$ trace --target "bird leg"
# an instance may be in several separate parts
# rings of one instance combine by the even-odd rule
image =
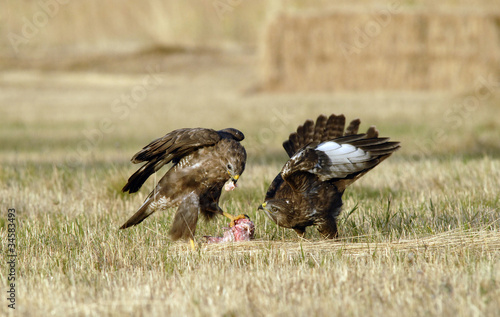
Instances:
[[[305,239],[305,227],[295,227],[293,228],[299,238]]]
[[[195,251],[196,249],[195,243],[193,238],[190,238],[189,240],[192,250]]]
[[[244,219],[248,217],[247,216],[243,214],[237,215],[239,216],[234,216],[226,212],[222,212],[223,215],[231,220],[229,226],[232,227],[235,225],[235,221],[240,219]]]

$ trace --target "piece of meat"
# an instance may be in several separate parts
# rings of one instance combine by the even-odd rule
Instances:
[[[228,242],[249,241],[254,238],[255,227],[254,223],[248,218],[244,218],[242,219],[238,219],[234,221],[234,226],[224,228],[224,233],[222,237],[204,236],[207,244],[220,243]]]

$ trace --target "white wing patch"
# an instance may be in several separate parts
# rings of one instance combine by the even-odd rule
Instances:
[[[320,144],[316,147],[316,150],[325,152],[328,151],[335,150],[341,148],[341,145],[337,143],[332,141],[328,141]]]
[[[321,144],[316,148],[317,151],[321,151],[325,153],[329,158],[332,164],[341,163],[350,163],[363,162],[368,160],[372,157],[368,153],[361,149],[349,144],[339,144],[333,141],[329,141]]]
[[[319,162],[319,166],[317,166],[312,170],[310,172],[320,175],[320,179],[325,180],[333,178],[342,178],[346,177],[350,174],[362,171],[362,170],[372,166],[373,161],[369,162],[374,158],[367,152],[350,144],[339,144],[332,141],[328,141],[317,146],[315,150],[324,153],[328,158],[328,160],[324,159],[323,162]]]

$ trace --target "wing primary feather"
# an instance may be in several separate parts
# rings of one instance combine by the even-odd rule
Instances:
[[[287,141],[283,142],[283,147],[287,153],[289,157],[294,156],[292,155],[296,152],[295,151],[293,147],[293,145],[289,140],[285,140]]]
[[[302,148],[307,144],[311,142],[314,134],[314,122],[311,120],[306,120],[304,124],[299,126],[296,133],[298,138],[298,142],[296,145],[297,150],[298,150]]]
[[[358,133],[359,126],[361,121],[360,120],[359,118],[352,120],[349,125],[346,129],[344,135],[348,136],[349,135],[354,135]]]
[[[303,144],[304,140],[304,125],[300,125],[297,129],[296,136],[297,134],[297,144],[295,146],[298,148],[300,148],[300,145]]]
[[[353,135],[349,135],[337,138],[332,141],[334,141],[340,144],[349,143],[351,143],[365,138],[366,135],[364,134],[355,134]]]
[[[163,137],[154,140],[151,142],[141,150],[134,155],[131,160],[132,163],[137,164],[142,162],[149,161],[153,159],[160,154],[163,154],[167,148],[170,148],[175,142],[175,138],[169,138]]]
[[[301,148],[312,142],[314,137],[314,122],[311,120],[307,120],[304,125],[304,132],[303,139],[301,144]]]
[[[374,126],[369,126],[371,127],[367,130],[366,135],[367,138],[378,138],[379,134],[379,133],[378,129]]]
[[[314,135],[312,139],[312,142],[322,142],[324,137],[325,137],[325,131],[328,118],[323,115],[319,115],[316,121],[316,123],[314,129]]]
[[[369,152],[373,154],[371,155],[380,156],[386,156],[390,155],[398,149],[400,147],[396,147],[398,148],[384,150],[378,151],[371,151]]]
[[[385,143],[379,143],[368,145],[361,146],[364,150],[372,152],[375,151],[390,150],[394,150],[400,147],[399,142],[387,142]]]
[[[162,159],[151,161],[145,164],[134,173],[129,178],[126,184],[122,189],[123,193],[128,191],[131,194],[136,192],[139,190],[149,177],[149,176],[157,171],[165,164],[163,160]]]
[[[289,140],[291,143],[293,151],[294,152],[290,154],[290,157],[298,151],[300,147],[300,142],[298,134],[295,132],[290,135]]]
[[[365,138],[358,140],[356,140],[348,143],[356,146],[369,146],[383,144],[387,144],[387,141],[390,139],[386,137],[384,138]]]
[[[345,124],[345,116],[343,115],[336,115],[332,114],[329,118],[326,125],[325,132],[326,136],[323,141],[334,139],[343,136],[344,132]]]

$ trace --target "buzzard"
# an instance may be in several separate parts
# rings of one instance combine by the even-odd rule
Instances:
[[[157,210],[163,210],[174,207],[178,207],[170,232],[171,238],[175,240],[182,239],[193,239],[199,214],[211,219],[218,214],[222,214],[234,221],[245,216],[234,217],[224,212],[218,205],[222,188],[232,190],[236,187],[236,183],[245,168],[246,158],[246,150],[240,143],[244,138],[243,133],[236,129],[230,128],[217,131],[204,128],[186,128],[172,131],[164,136],[153,141],[132,157],[132,163],[147,162],[131,176],[121,191],[132,193],[137,192],[150,175],[157,171],[166,164],[173,163],[169,170],[164,175],[136,213],[120,228],[124,229],[138,224]]]
[[[376,166],[400,147],[398,142],[390,142],[388,138],[378,137],[378,130],[372,125],[365,134],[358,134],[359,119],[353,120],[345,130],[345,117],[341,115],[332,115],[328,117],[320,114],[315,123],[309,119],[284,141],[283,146],[290,158],[271,184],[266,194],[265,201],[258,209],[265,212],[274,222],[280,226],[294,229],[299,236],[303,236],[307,227],[316,225],[321,235],[326,238],[336,238],[338,234],[336,220],[341,211],[342,204],[342,196],[347,186],[351,184]]]

